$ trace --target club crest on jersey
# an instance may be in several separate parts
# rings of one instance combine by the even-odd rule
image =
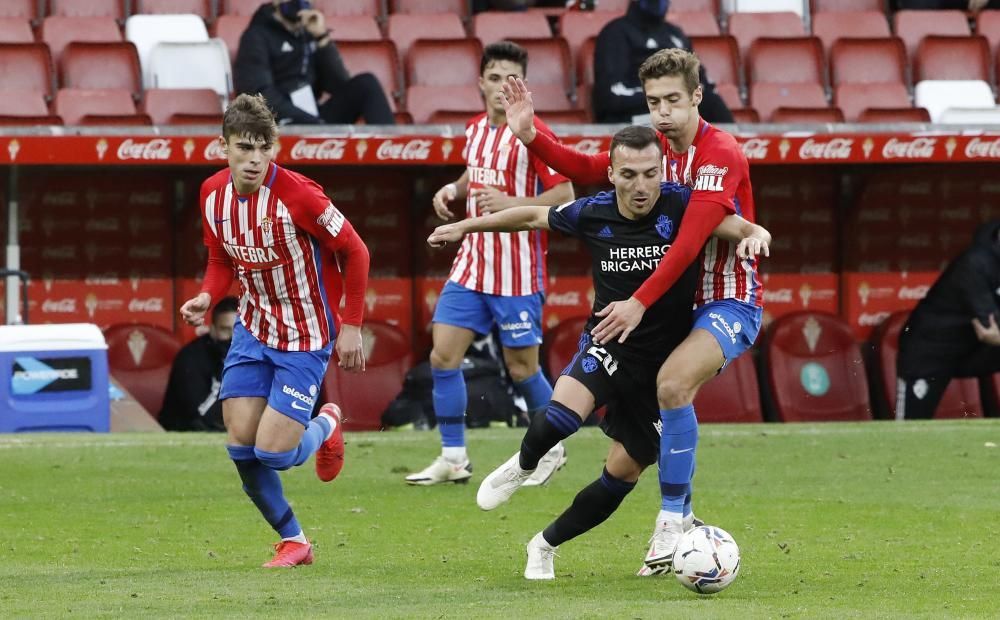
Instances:
[[[698,169],[697,176],[693,189],[705,191],[723,191],[723,180],[728,171],[728,167],[721,167],[710,164],[706,164]]]
[[[281,257],[274,247],[257,247],[233,245],[228,243],[223,245],[227,253],[237,262],[241,265],[249,268],[260,269],[273,267],[283,262]]]
[[[264,216],[260,221],[260,227],[262,231],[265,235],[271,235],[273,223],[270,217]]]
[[[581,359],[581,365],[584,372],[588,374],[592,373],[597,370],[598,366],[599,366],[597,360],[592,357],[588,356]]]
[[[331,203],[317,219],[317,223],[328,230],[332,236],[336,237],[340,233],[345,221],[344,215]]]
[[[665,239],[669,240],[673,232],[673,221],[667,216],[662,214],[658,216],[655,227],[658,234]]]

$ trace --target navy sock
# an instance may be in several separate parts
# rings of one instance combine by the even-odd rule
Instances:
[[[698,436],[698,425],[693,405],[689,404],[678,408],[661,410],[662,431],[659,464],[659,474],[662,502],[662,510],[683,515],[686,502],[691,490],[690,484],[693,473]]]
[[[545,377],[540,368],[535,374],[523,381],[514,385],[525,400],[528,411],[533,413],[546,407],[551,399],[553,390],[551,385]]]
[[[522,441],[519,460],[521,468],[527,470],[532,470],[536,468],[540,459],[557,443],[574,433],[580,428],[582,421],[578,415],[563,404],[553,400],[549,404],[543,414],[535,415]]]
[[[465,447],[465,414],[467,406],[467,392],[464,378],[460,369],[432,369],[433,387],[432,397],[434,409],[443,447]]]
[[[543,537],[551,546],[557,546],[590,530],[606,520],[619,506],[627,494],[633,490],[636,483],[613,478],[605,467],[600,478],[583,489],[575,498],[571,506],[543,531]]]
[[[281,480],[277,471],[264,465],[256,458],[253,446],[235,446],[229,445],[227,450],[237,469],[243,484],[243,489],[257,507],[268,523],[283,539],[298,535],[302,530],[292,510],[284,496]]]

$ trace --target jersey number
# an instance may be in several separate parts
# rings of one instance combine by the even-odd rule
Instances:
[[[612,376],[618,367],[618,362],[612,358],[605,348],[594,345],[589,348],[587,352],[602,363],[608,375]]]

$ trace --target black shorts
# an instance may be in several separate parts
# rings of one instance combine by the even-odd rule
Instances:
[[[594,345],[589,334],[585,331],[580,337],[579,350],[562,374],[572,377],[585,385],[595,398],[595,409],[607,404],[608,408],[600,426],[607,436],[621,443],[630,456],[641,465],[648,466],[658,462],[661,426],[658,402],[656,396],[656,377],[660,364],[616,359],[602,346]]]

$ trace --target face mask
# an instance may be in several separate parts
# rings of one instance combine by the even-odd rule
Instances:
[[[290,0],[280,4],[278,8],[282,17],[289,21],[298,23],[300,20],[299,11],[312,8],[309,0]]]
[[[650,16],[662,20],[666,14],[669,8],[669,0],[639,0],[639,6],[640,10]]]

